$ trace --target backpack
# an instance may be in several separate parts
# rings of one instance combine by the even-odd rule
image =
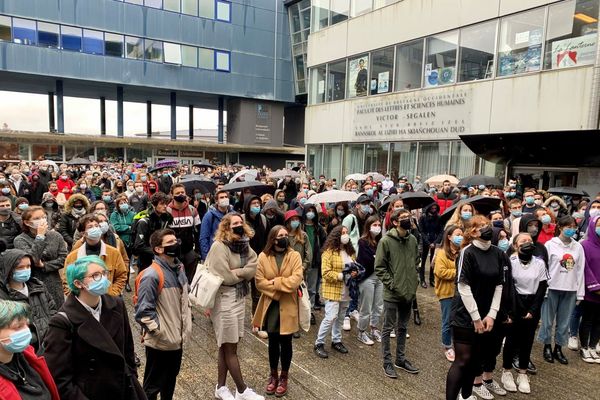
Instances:
[[[154,269],[157,272],[159,280],[157,290],[157,294],[160,295],[164,285],[164,274],[161,267],[154,262],[149,267],[139,272],[135,280],[135,286],[133,300],[134,307],[138,301],[138,290],[140,282],[146,271],[150,268]]]

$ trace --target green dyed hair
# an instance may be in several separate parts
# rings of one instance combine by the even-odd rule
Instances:
[[[87,273],[90,264],[95,264],[100,266],[107,270],[107,268],[103,260],[99,256],[93,255],[89,255],[82,257],[78,258],[75,262],[67,266],[66,271],[66,277],[67,283],[70,289],[75,295],[79,295],[80,291],[74,284],[75,280],[83,281]]]
[[[4,300],[0,300],[0,329],[3,329],[9,327],[13,321],[17,320],[26,319],[29,317],[29,307],[26,303]]]

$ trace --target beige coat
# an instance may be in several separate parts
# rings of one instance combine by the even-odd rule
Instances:
[[[209,271],[214,274],[223,278],[223,285],[232,286],[244,280],[249,281],[255,277],[257,265],[257,257],[255,251],[249,248],[248,257],[244,266],[241,265],[241,259],[240,255],[231,251],[227,245],[219,241],[215,241],[211,246],[205,262]]]
[[[303,269],[302,262],[299,252],[292,250],[288,250],[284,257],[281,267],[278,269],[275,256],[268,256],[264,253],[261,253],[258,258],[258,266],[255,279],[257,289],[262,293],[252,322],[253,326],[262,327],[270,304],[274,300],[279,302],[280,314],[280,334],[285,335],[294,333],[299,330],[298,309],[298,299],[297,290],[303,279]]]

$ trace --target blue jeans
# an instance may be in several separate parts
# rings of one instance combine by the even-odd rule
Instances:
[[[367,278],[359,284],[360,293],[359,316],[358,327],[359,331],[365,331],[369,325],[372,327],[378,327],[383,310],[383,286],[381,282],[374,273],[369,277]]]
[[[441,332],[442,342],[443,346],[447,349],[452,347],[452,336],[450,324],[450,318],[452,302],[452,298],[440,299],[441,315]]]
[[[579,328],[582,316],[582,311],[580,305],[576,305],[574,308],[570,318],[569,331],[569,336],[572,336],[577,337],[579,332]]]
[[[343,321],[348,305],[348,301],[340,301],[342,302],[327,300],[325,304],[325,315],[320,325],[315,345],[324,344],[326,337],[331,329],[333,343],[337,343],[342,341],[342,327]]]
[[[547,296],[543,303],[541,315],[542,322],[537,339],[546,345],[552,344],[552,330],[556,322],[554,342],[556,345],[563,346],[567,345],[568,337],[569,321],[575,306],[577,293],[574,291],[565,291],[549,289]]]

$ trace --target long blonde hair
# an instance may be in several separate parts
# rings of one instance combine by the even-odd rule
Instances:
[[[458,204],[451,217],[447,223],[446,222],[445,229],[453,225],[457,226],[464,230],[465,226],[465,222],[461,216],[462,208],[466,205],[470,205],[472,212],[473,217],[478,214],[472,204],[462,201],[458,203]]]
[[[214,239],[215,241],[226,242],[230,242],[234,241],[238,239],[232,230],[231,225],[232,219],[237,216],[242,220],[245,234],[248,238],[252,238],[254,235],[254,230],[249,227],[244,221],[243,217],[238,212],[233,212],[225,215],[222,219],[215,234]]]

